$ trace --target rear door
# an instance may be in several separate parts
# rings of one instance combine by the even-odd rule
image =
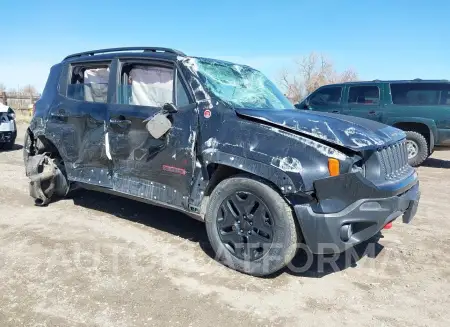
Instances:
[[[189,193],[192,176],[195,165],[195,157],[198,122],[198,115],[195,110],[196,105],[191,94],[187,88],[182,75],[175,63],[168,61],[144,60],[127,60],[116,61],[117,70],[116,79],[117,91],[114,102],[109,107],[109,125],[108,130],[109,150],[113,163],[113,189],[120,192],[144,198],[180,206]],[[162,111],[162,106],[166,103],[174,103],[179,112],[166,115],[173,125],[164,135],[157,139],[153,137],[147,129],[147,121]]]
[[[309,101],[309,105],[311,110],[327,112],[336,113],[341,113],[342,108],[341,104],[342,100],[343,86],[325,86],[320,88],[311,94],[308,99]]]
[[[60,78],[59,89],[60,94],[49,111],[48,120],[46,126],[46,135],[57,147],[65,163],[65,167],[70,180],[107,187],[111,187],[112,183],[108,175],[108,170],[110,163],[106,153],[105,142],[106,122],[108,111],[108,96],[111,61],[88,61],[65,64]]]
[[[360,84],[356,85],[348,85],[345,100],[345,104],[343,109],[343,113],[347,115],[355,116],[378,121],[382,122],[382,117],[383,111],[380,102],[382,91],[380,87],[376,84]]]

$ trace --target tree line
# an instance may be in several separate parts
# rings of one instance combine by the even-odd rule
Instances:
[[[5,85],[2,83],[0,83],[0,94],[4,93],[5,92],[9,94],[10,96],[19,95],[26,95],[33,96],[40,95],[35,87],[31,85],[27,85],[18,89],[10,88],[7,89]]]
[[[278,82],[284,90],[286,96],[294,103],[298,103],[305,97],[321,86],[329,84],[340,83],[358,80],[358,74],[354,69],[349,68],[341,72],[337,71],[332,60],[326,56],[312,51],[311,53],[294,61],[294,68],[289,70],[285,69],[280,72]]]

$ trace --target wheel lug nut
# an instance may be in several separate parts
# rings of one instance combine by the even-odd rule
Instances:
[[[240,232],[243,233],[244,232],[241,228]]]
[[[237,220],[237,223],[240,224],[240,220]]]
[[[248,235],[251,235],[252,233],[252,231],[248,231]]]

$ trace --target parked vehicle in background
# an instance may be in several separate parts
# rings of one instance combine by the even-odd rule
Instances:
[[[0,103],[0,149],[11,149],[15,143],[16,135],[17,137],[17,131],[15,119],[15,113],[13,109],[5,105]]]
[[[24,148],[25,171],[30,178],[30,193],[38,205],[48,204],[52,198],[66,195],[72,184],[182,211],[206,223],[206,230],[217,259],[236,270],[256,275],[267,275],[281,269],[294,257],[299,242],[304,242],[312,253],[341,252],[375,235],[387,224],[402,216],[405,223],[409,223],[416,213],[420,195],[417,173],[407,162],[405,134],[395,128],[367,120],[297,110],[263,74],[249,67],[212,59],[190,57],[177,50],[147,47],[98,50],[70,55],[52,68],[42,96],[35,106],[35,113],[27,132]]]
[[[386,81],[356,82],[328,85],[319,88],[300,103],[295,105],[297,108],[355,116],[369,119],[393,126],[405,131],[407,139],[408,157],[410,165],[418,166],[431,154],[436,146],[445,146],[450,145],[450,81],[421,80],[417,79],[409,81]]]

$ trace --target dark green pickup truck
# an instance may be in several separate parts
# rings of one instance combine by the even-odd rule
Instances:
[[[412,166],[419,166],[433,151],[435,146],[450,146],[450,82],[446,80],[421,80],[417,79],[408,81],[388,81],[356,82],[328,85],[320,87],[301,102],[295,105],[298,109],[307,109],[361,117],[381,122],[398,128],[406,132],[407,138],[408,160]]]

